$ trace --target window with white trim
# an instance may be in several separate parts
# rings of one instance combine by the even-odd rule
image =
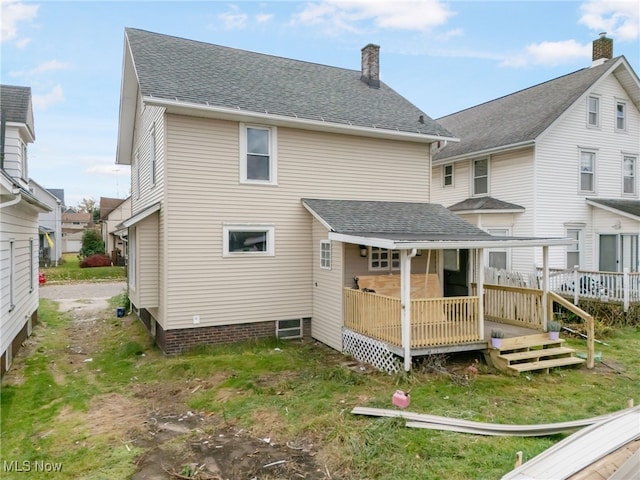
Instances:
[[[241,256],[245,255],[274,256],[274,227],[255,224],[247,225],[227,225],[223,226],[223,256]]]
[[[443,187],[452,186],[453,186],[454,180],[454,164],[447,164],[449,165],[444,165],[442,168],[442,183]]]
[[[582,230],[578,229],[568,228],[566,231],[566,236],[574,241],[572,244],[566,246],[566,269],[572,269],[576,266],[580,267],[580,257]]]
[[[591,127],[600,127],[599,102],[599,97],[593,96],[589,96],[587,100],[587,125]]]
[[[485,159],[473,160],[473,195],[484,195],[488,194],[488,185],[489,169],[488,160],[486,157]]]
[[[369,271],[381,271],[400,270],[400,250],[390,250],[377,247],[370,247],[369,256]]]
[[[637,157],[629,155],[623,155],[623,193],[635,195],[636,191],[636,173]]]
[[[488,251],[488,266],[493,268],[505,270],[509,269],[509,259],[508,252],[507,248],[489,248]],[[505,237],[509,235],[509,230],[501,228],[495,228],[493,229],[487,229],[488,233],[494,236],[503,236]]]
[[[331,269],[331,240],[320,240],[320,268],[325,269]]]
[[[626,130],[626,103],[619,101],[616,104],[616,123],[615,127],[617,131],[622,131]]]
[[[286,339],[303,338],[303,319],[293,319],[291,320],[278,320],[276,323],[276,337]]]
[[[276,127],[268,127],[249,125],[240,123],[240,163],[241,183],[246,183],[269,184],[275,185],[277,182]]]
[[[26,142],[20,141],[21,145],[21,178],[25,180],[28,180],[28,150]]]
[[[596,152],[594,151],[580,150],[580,192],[595,192],[595,174]]]

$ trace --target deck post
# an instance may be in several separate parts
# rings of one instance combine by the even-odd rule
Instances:
[[[625,314],[629,308],[630,299],[629,268],[625,267],[623,270],[623,306]]]
[[[543,292],[542,299],[542,319],[543,327],[544,331],[547,331],[547,323],[549,319],[548,299],[549,287],[549,246],[543,246],[543,261],[542,288]]]
[[[477,260],[476,264],[477,278],[477,295],[479,298],[478,307],[479,335],[480,339],[484,339],[485,334],[484,329],[484,275],[485,253],[485,248],[480,248],[476,250],[477,254],[476,256]]]
[[[412,359],[411,356],[411,294],[410,284],[411,274],[411,260],[417,253],[416,248],[410,251],[404,250],[400,250],[401,272],[401,336],[404,355],[404,370],[408,372],[411,368]]]

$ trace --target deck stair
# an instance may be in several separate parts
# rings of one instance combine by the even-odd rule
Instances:
[[[565,340],[561,339],[550,339],[547,333],[507,338],[503,339],[500,348],[488,348],[488,358],[495,368],[517,376],[521,372],[544,370],[548,373],[550,368],[581,365],[586,361],[575,356],[575,349],[564,346]]]

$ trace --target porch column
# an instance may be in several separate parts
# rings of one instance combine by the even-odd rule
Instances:
[[[485,248],[480,248],[476,250],[477,254],[477,261],[476,265],[477,273],[477,295],[479,298],[478,308],[479,328],[479,336],[482,341],[485,335],[484,328],[484,275],[485,253]]]
[[[548,315],[549,317],[548,306],[549,280],[549,246],[543,246],[543,262],[542,289],[543,293],[542,300],[542,314],[543,328],[545,332],[547,329]]]
[[[410,251],[404,250],[400,250],[401,282],[401,336],[404,355],[404,368],[407,372],[411,370],[411,365],[412,361],[411,354],[411,300],[410,291],[411,260],[416,254],[418,250],[414,249]]]

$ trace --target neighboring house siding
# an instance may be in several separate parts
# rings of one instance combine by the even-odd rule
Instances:
[[[430,176],[428,145],[281,128],[277,132],[278,186],[239,184],[239,124],[235,122],[169,115],[166,119],[167,130],[166,201],[165,205],[167,254],[166,261],[171,272],[166,289],[166,312],[160,312],[160,317],[166,316],[168,329],[193,327],[192,315],[200,315],[201,326],[245,323],[308,317],[312,315],[312,274],[311,215],[302,207],[300,199],[305,197],[405,201],[428,201]],[[259,223],[272,225],[275,230],[275,256],[252,258],[222,257],[223,227],[225,223]]]
[[[312,337],[337,350],[342,352],[342,329],[343,321],[342,282],[341,284],[344,256],[343,251],[345,247],[341,242],[331,241],[331,270],[320,268],[320,241],[328,239],[328,231],[314,218],[313,223],[313,304]]]
[[[28,320],[37,310],[39,301],[37,277],[38,269],[38,238],[37,215],[32,209],[16,205],[17,206],[3,208],[1,212],[2,226],[0,230],[1,290],[1,300],[0,329],[2,333],[0,341],[0,353],[4,353],[13,340],[24,327]],[[14,272],[13,309],[11,309],[10,292],[11,288],[9,280],[10,264],[10,244],[12,240],[14,257],[13,262]],[[30,250],[30,243],[33,239],[34,248]],[[14,348],[14,355],[18,348]],[[33,256],[30,260],[30,251]]]
[[[586,204],[586,197],[622,198],[622,153],[640,154],[640,114],[613,76],[608,76],[589,94],[598,94],[600,101],[600,128],[586,128],[586,99],[579,100],[538,141],[536,165],[536,180],[538,196],[538,212],[535,235],[564,236],[566,230],[565,223],[585,223],[584,249],[582,267],[588,269],[597,269],[597,247],[592,224],[592,208]],[[579,192],[579,153],[581,148],[596,150],[595,193]],[[627,132],[615,132],[615,108],[617,99],[627,99]],[[565,250],[561,248],[550,248],[550,267],[565,267]],[[543,262],[539,253],[535,261],[539,266]]]

